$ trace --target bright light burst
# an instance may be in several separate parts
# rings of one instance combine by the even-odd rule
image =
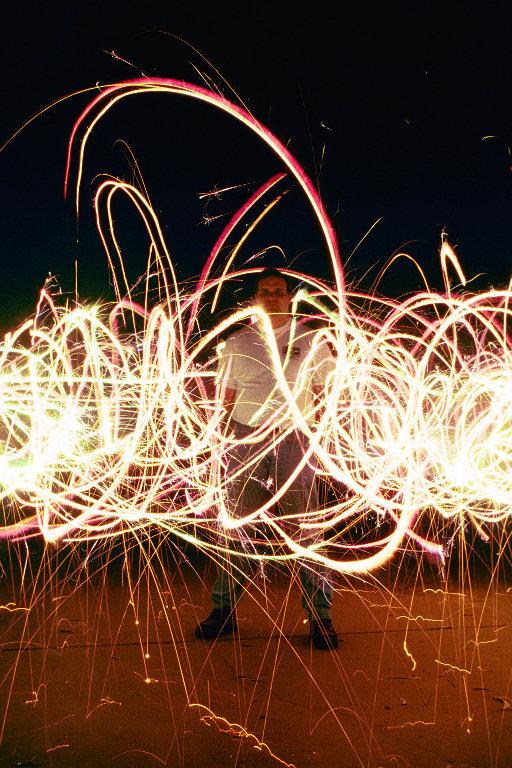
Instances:
[[[166,311],[160,306],[147,315],[134,305],[129,308],[144,318],[144,332],[123,336],[116,331],[117,306],[108,316],[97,308],[58,309],[47,295],[51,321],[29,323],[2,343],[0,388],[2,443],[0,474],[3,498],[12,497],[32,514],[3,528],[3,535],[16,536],[35,528],[49,540],[116,535],[123,531],[156,524],[204,547],[221,546],[204,535],[220,524],[235,537],[242,526],[267,524],[292,555],[319,560],[345,572],[360,572],[380,566],[409,536],[441,557],[441,545],[423,540],[413,527],[422,511],[475,524],[503,521],[509,514],[511,497],[512,383],[504,326],[508,317],[507,292],[452,299],[426,294],[400,304],[372,302],[372,314],[355,310],[356,296],[349,295],[342,325],[334,294],[316,280],[300,276],[310,287],[300,295],[301,308],[318,317],[323,303],[324,325],[317,330],[318,341],[327,338],[336,354],[336,367],[326,388],[314,428],[303,421],[283,378],[280,384],[287,403],[279,417],[284,423],[289,413],[312,440],[305,460],[314,462],[332,489],[327,506],[299,523],[306,528],[326,528],[331,532],[330,551],[345,550],[337,534],[370,512],[394,522],[394,532],[371,543],[377,553],[351,559],[323,556],[318,549],[305,550],[289,536],[289,519],[272,515],[276,495],[251,519],[231,519],[225,505],[225,455],[235,440],[221,431],[222,413],[214,387],[216,342],[220,332],[256,311],[251,307],[236,312],[218,326],[182,344],[192,307],[197,314],[218,282],[204,284],[201,294],[175,296]],[[32,344],[19,343],[30,332]],[[274,364],[279,370],[279,358],[275,349]],[[273,424],[260,428],[263,437]]]
[[[425,514],[452,521],[453,530],[470,523],[486,536],[481,524],[500,522],[509,516],[512,496],[512,383],[508,329],[510,295],[508,291],[456,296],[450,292],[447,261],[462,275],[452,251],[445,242],[440,250],[447,294],[420,293],[401,303],[346,291],[332,228],[313,185],[280,142],[245,110],[208,90],[170,80],[140,80],[109,87],[94,100],[73,129],[73,142],[87,117],[90,123],[80,143],[80,169],[89,134],[103,114],[121,98],[144,91],[165,91],[199,99],[227,111],[257,133],[281,159],[305,192],[322,227],[336,277],[335,286],[291,271],[303,286],[295,301],[301,318],[316,320],[317,343],[329,343],[337,363],[319,404],[315,426],[306,424],[285,381],[268,319],[262,314],[284,403],[279,422],[263,425],[257,435],[262,439],[290,418],[311,440],[305,460],[317,465],[328,503],[307,518],[295,521],[272,514],[279,493],[249,519],[232,519],[226,507],[226,455],[235,439],[224,433],[219,394],[215,392],[216,343],[234,325],[262,311],[245,306],[213,327],[202,327],[205,307],[212,312],[225,281],[244,278],[251,270],[233,268],[238,246],[220,270],[216,262],[228,235],[286,175],[280,173],[255,192],[227,226],[215,246],[193,291],[179,286],[157,220],[146,198],[136,188],[115,179],[102,183],[96,196],[97,223],[108,254],[100,210],[105,200],[111,238],[119,254],[110,207],[116,192],[127,194],[145,221],[151,245],[147,276],[157,274],[164,291],[165,302],[149,311],[128,298],[112,308],[56,307],[49,293],[43,292],[36,318],[5,339],[0,349],[1,498],[28,512],[25,518],[8,520],[1,535],[20,538],[40,531],[48,541],[104,538],[155,524],[220,555],[224,546],[215,534],[220,528],[227,538],[261,527],[270,532],[268,555],[259,552],[253,556],[285,559],[306,556],[348,574],[375,570],[411,539],[442,563],[443,545],[420,535],[418,522]],[[359,544],[349,541],[350,527],[366,519],[388,522],[386,533]],[[308,530],[326,529],[329,548],[317,543],[304,548],[291,533],[294,523]],[[131,317],[132,333],[119,332],[119,316]],[[271,207],[272,202],[249,228],[249,233]]]

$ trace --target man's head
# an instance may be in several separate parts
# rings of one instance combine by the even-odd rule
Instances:
[[[254,298],[255,304],[262,307],[269,316],[273,329],[278,328],[286,323],[290,315],[290,310],[292,298],[291,285],[288,277],[274,268],[267,268],[255,276],[255,287]]]

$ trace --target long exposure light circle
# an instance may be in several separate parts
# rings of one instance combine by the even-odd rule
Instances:
[[[186,95],[224,110],[250,128],[270,146],[301,185],[321,225],[336,275],[336,288],[316,278],[288,271],[303,284],[294,302],[298,321],[315,319],[314,345],[328,344],[333,353],[334,367],[317,405],[316,421],[312,426],[296,405],[296,394],[287,383],[269,319],[254,306],[235,311],[212,328],[201,327],[202,309],[216,307],[218,293],[226,280],[243,278],[255,270],[234,268],[236,248],[220,273],[213,267],[227,238],[284,176],[281,172],[260,187],[234,216],[217,241],[194,290],[180,286],[157,219],[146,198],[131,185],[114,179],[100,183],[95,200],[98,227],[116,280],[101,216],[102,204],[107,213],[108,229],[122,266],[110,207],[114,193],[126,194],[145,223],[151,247],[146,282],[151,268],[162,286],[163,303],[151,309],[137,305],[130,296],[109,307],[57,307],[49,293],[43,290],[35,318],[0,344],[0,497],[7,511],[2,537],[21,537],[41,533],[48,541],[104,538],[156,525],[221,556],[230,549],[229,538],[251,538],[253,530],[266,531],[267,546],[243,552],[247,557],[283,559],[306,557],[346,573],[361,573],[379,567],[409,540],[443,561],[442,543],[422,535],[418,521],[426,514],[457,525],[471,523],[484,535],[482,524],[503,522],[509,516],[512,496],[512,381],[509,327],[510,291],[455,296],[448,281],[448,264],[464,279],[453,251],[444,241],[440,253],[447,294],[419,293],[402,302],[346,291],[333,231],[313,185],[283,145],[246,110],[205,89],[172,80],[144,79],[113,85],[97,96],[77,121],[71,137],[66,178],[67,185],[73,142],[86,118],[90,121],[80,143],[77,206],[86,141],[102,116],[124,97],[150,91]],[[247,518],[233,519],[226,505],[227,455],[237,441],[223,430],[223,413],[215,386],[217,340],[239,322],[251,322],[257,315],[263,328],[282,405],[272,424],[263,424],[251,438],[266,451],[290,431],[290,422],[309,437],[309,448],[296,472],[306,463],[313,465],[325,489],[326,504],[301,519],[275,514],[275,507],[288,485],[269,495],[268,503]],[[349,531],[363,520],[377,520],[374,532],[362,542],[353,541]],[[121,333],[119,317],[132,317],[132,333]],[[314,533],[329,531],[328,546]]]

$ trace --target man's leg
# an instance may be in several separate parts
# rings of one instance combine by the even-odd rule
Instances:
[[[331,622],[331,609],[333,597],[333,590],[330,569],[314,560],[304,559],[299,564],[299,574],[302,592],[302,604],[309,616],[311,637],[316,647],[323,649],[335,649],[338,645],[338,638]],[[299,527],[299,523],[310,513],[318,509],[319,505],[313,457],[297,473],[281,500],[280,504],[283,516],[292,516],[290,524],[295,530],[294,540],[305,548],[324,539],[321,533],[312,533]],[[307,446],[307,438],[301,434],[294,433],[283,440],[276,448],[274,470],[277,488],[281,487],[297,469],[303,459]]]
[[[213,587],[211,596],[214,608],[234,608],[243,594],[248,564],[245,557],[238,555],[225,554],[222,565],[217,565],[217,577]]]
[[[237,625],[234,609],[243,592],[243,586],[245,579],[245,574],[242,570],[244,563],[242,558],[230,557],[227,553],[222,567],[217,564],[217,577],[212,590],[212,597],[213,609],[209,616],[197,625],[195,633],[198,638],[207,640],[216,638],[224,634],[236,631]]]
[[[262,449],[262,445],[257,443],[253,445],[242,441],[254,431],[244,425],[234,424],[235,438],[241,441],[230,453],[226,474],[227,507],[233,518],[243,518],[260,508],[267,500],[268,459],[265,455],[253,462]],[[213,610],[209,617],[196,627],[196,636],[209,639],[235,630],[237,625],[234,610],[243,593],[246,577],[251,571],[251,560],[243,555],[246,546],[250,550],[251,542],[244,530],[232,531],[234,539],[228,543],[232,553],[224,553],[222,562],[217,565],[218,573],[212,591]],[[245,536],[247,544],[243,544]]]
[[[302,607],[308,612],[310,621],[322,619],[330,619],[333,596],[333,590],[330,569],[320,564],[313,561],[302,561],[299,565],[299,574],[302,590]],[[303,546],[309,545],[304,542]]]

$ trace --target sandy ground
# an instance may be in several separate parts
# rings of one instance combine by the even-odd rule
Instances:
[[[366,580],[338,578],[333,619],[343,641],[335,653],[311,649],[297,586],[287,573],[267,569],[267,580],[257,578],[239,606],[239,633],[211,644],[194,639],[195,622],[210,611],[209,592],[216,569],[203,557],[177,565],[161,550],[147,563],[141,555],[127,566],[120,557],[107,568],[65,550],[39,553],[23,559],[23,550],[2,549],[3,576],[0,585],[0,714],[2,726],[0,766],[25,766],[147,768],[155,766],[337,767],[486,768],[512,766],[512,595],[505,575],[471,572],[451,575],[444,586],[429,569],[410,558],[406,568],[391,567]]]

